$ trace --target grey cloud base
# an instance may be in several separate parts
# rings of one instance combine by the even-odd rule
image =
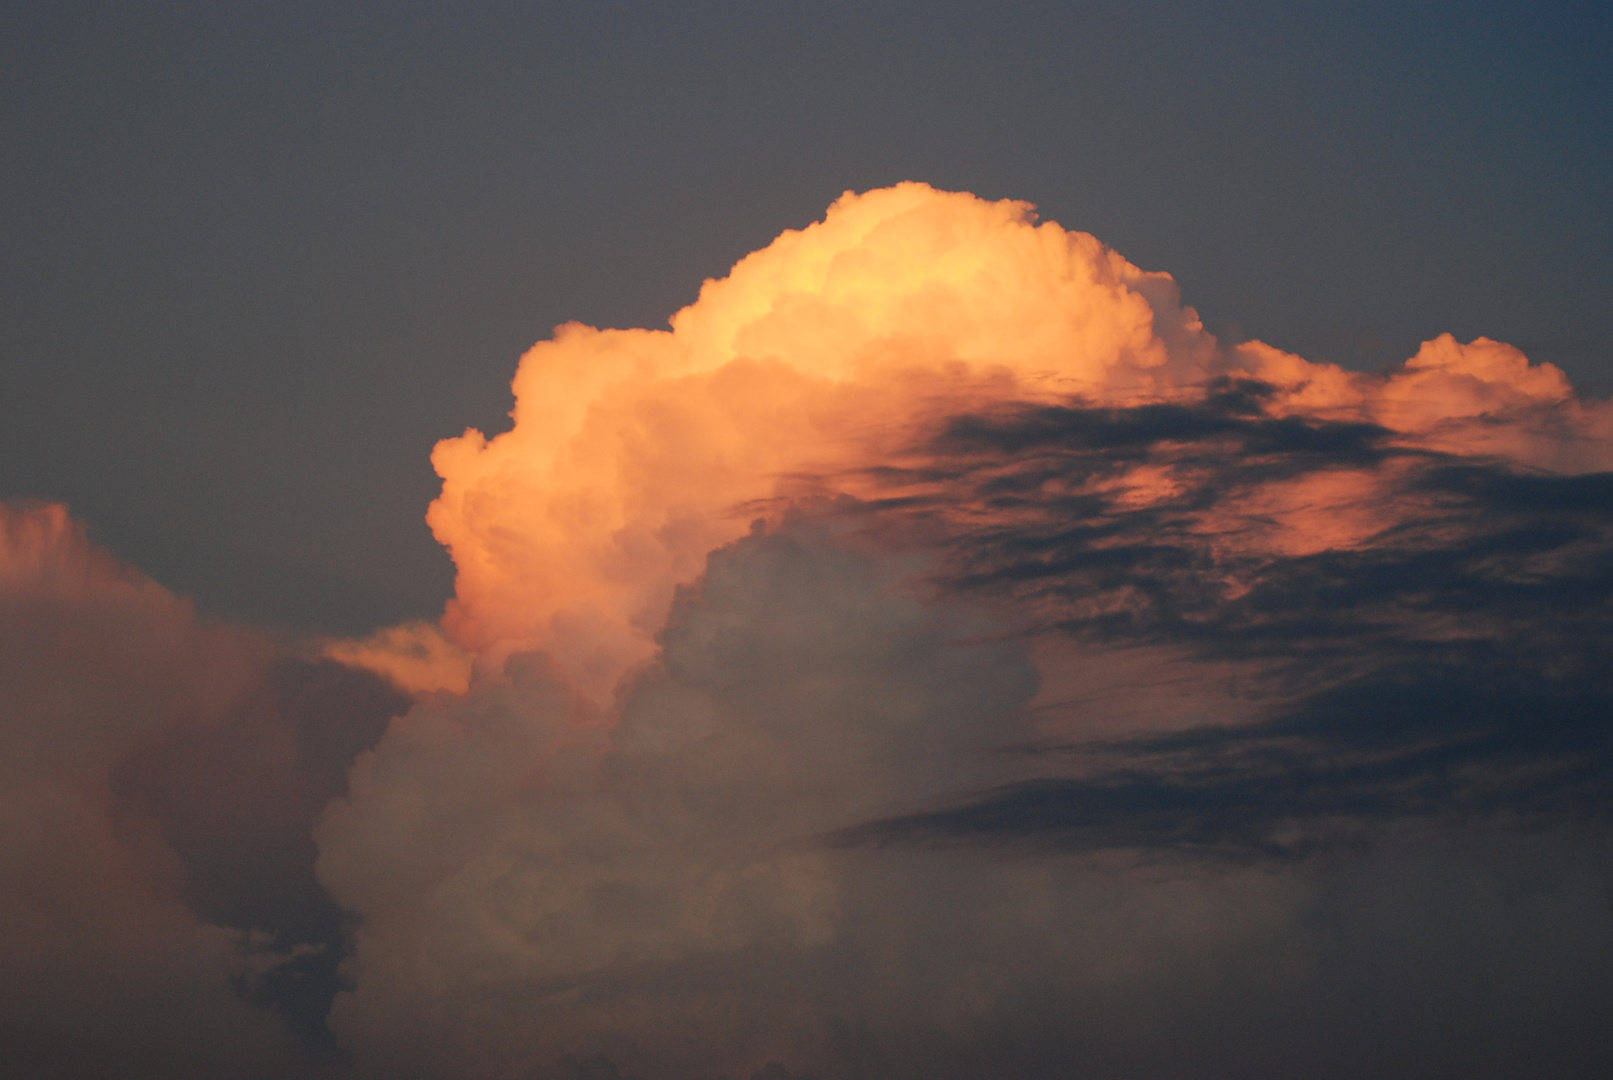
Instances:
[[[423,705],[384,738],[320,828],[322,880],[365,921],[332,1026],[374,1075],[507,1074],[566,1054],[642,1078],[745,1075],[769,1059],[829,1077],[1057,1077],[1079,1070],[1130,1075],[1426,1075],[1457,1066],[1464,1075],[1592,1075],[1613,1048],[1596,1017],[1613,999],[1613,874],[1598,788],[1553,783],[1594,751],[1602,715],[1542,695],[1486,699],[1482,685],[1429,711],[1445,673],[1432,668],[1394,712],[1375,697],[1403,666],[1390,645],[1364,674],[1247,725],[1199,728],[1074,750],[1029,742],[1035,681],[1026,638],[984,607],[917,600],[911,580],[848,538],[842,509],[724,549],[674,607],[658,661],[627,690],[609,749],[578,738],[563,689],[541,665],[516,662],[509,685],[483,687],[463,703]],[[378,881],[361,864],[362,854],[394,831],[412,838]],[[1232,638],[1218,634],[1202,662],[1207,685]],[[1505,717],[1557,735],[1507,741]],[[1289,657],[1274,658],[1269,679],[1292,679]]]

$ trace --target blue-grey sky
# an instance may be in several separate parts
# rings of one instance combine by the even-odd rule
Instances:
[[[1583,390],[1607,394],[1613,375],[1605,327],[1613,257],[1613,18],[1597,4],[737,4],[7,4],[0,18],[0,496],[66,500],[100,540],[208,610],[288,627],[352,631],[441,609],[452,570],[421,520],[437,485],[426,458],[434,441],[472,426],[501,430],[516,358],[560,321],[656,327],[743,254],[819,217],[836,195],[908,179],[1036,203],[1044,217],[1094,234],[1143,267],[1173,273],[1212,329],[1359,368],[1396,364],[1437,333],[1501,338],[1564,367]]]

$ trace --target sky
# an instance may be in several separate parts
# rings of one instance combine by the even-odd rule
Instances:
[[[553,1078],[557,1080],[1606,1075],[1613,968],[1613,355],[1604,320],[1613,273],[1613,19],[1595,5],[873,4],[0,5],[0,688],[0,1048],[30,1076]]]

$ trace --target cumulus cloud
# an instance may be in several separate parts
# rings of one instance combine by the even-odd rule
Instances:
[[[934,609],[899,594],[878,565],[814,537],[758,533],[714,554],[700,585],[680,595],[656,659],[625,692],[608,726],[545,657],[518,653],[466,695],[417,706],[354,768],[352,795],[332,806],[319,830],[321,878],[338,900],[363,915],[352,991],[338,1004],[333,1024],[383,1074],[440,1072],[457,1064],[431,1056],[449,1046],[481,1066],[510,1070],[555,1054],[643,1037],[645,1024],[692,1062],[734,1066],[779,1035],[763,1007],[744,990],[770,958],[811,954],[835,941],[845,903],[833,856],[817,838],[890,805],[936,796],[974,774],[968,754],[980,725],[1007,719],[1034,691],[1034,674],[1021,648],[945,622]]]
[[[1168,275],[1140,270],[1090,236],[1038,221],[1029,206],[909,185],[840,198],[822,220],[745,258],[662,331],[563,326],[520,361],[511,430],[444,440],[432,456],[444,487],[428,518],[459,570],[445,619],[287,649],[194,616],[187,604],[92,548],[59,507],[7,511],[0,567],[10,812],[8,921],[47,928],[23,969],[64,980],[31,1051],[40,1063],[96,1025],[69,1003],[103,951],[128,964],[125,978],[186,987],[242,1032],[227,1061],[378,1076],[669,1080],[1232,1075],[1598,1075],[1613,1054],[1603,1018],[1613,1003],[1612,823],[1613,411],[1505,343],[1439,337],[1393,372],[1352,373],[1253,342],[1227,347],[1206,332]],[[157,1042],[172,1056],[210,1046],[180,1019]]]
[[[61,505],[0,506],[0,707],[8,749],[0,773],[3,965],[0,1041],[20,1075],[270,1075],[306,1066],[305,1049],[330,1047],[323,1025],[346,942],[344,920],[313,877],[312,819],[345,784],[346,767],[408,699],[368,674],[284,656],[256,633],[199,620],[190,605],[92,545]],[[253,1000],[292,1019],[296,1043]]]
[[[1593,1016],[1610,998],[1602,964],[1613,957],[1606,836],[1605,710],[1527,680],[1498,695],[1532,660],[1461,688],[1441,669],[1408,680],[1391,647],[1369,644],[1362,671],[1323,670],[1324,691],[1295,691],[1289,652],[1228,668],[1247,642],[1188,649],[1197,701],[1253,697],[1255,719],[1139,735],[1077,744],[1084,716],[1043,717],[1029,643],[970,607],[914,596],[902,560],[856,553],[822,523],[796,521],[714,552],[704,579],[676,601],[656,659],[625,688],[614,728],[565,687],[556,666],[521,653],[465,697],[420,706],[359,763],[349,799],[334,804],[320,829],[322,880],[366,921],[332,1025],[376,1075],[517,1075],[537,1062],[591,1062],[598,1074],[712,1078],[780,1059],[827,1076],[1060,1076],[1079,1063],[1110,1062],[1142,1075],[1179,1075],[1206,1062],[1253,1075],[1354,1075],[1369,1067],[1408,1077],[1462,1058],[1479,1075],[1507,1075],[1544,1055],[1573,1075],[1607,1054]],[[1392,1054],[1333,1045],[1331,1065],[1312,1058],[1343,1015],[1383,1033]],[[1493,994],[1473,999],[1458,974],[1477,947]],[[1103,627],[1085,639],[1096,652],[1157,648]],[[1486,1049],[1452,1050],[1452,1031]]]
[[[1215,377],[1258,380],[1273,413],[1378,424],[1423,447],[1494,454],[1563,472],[1608,468],[1613,409],[1577,402],[1561,372],[1487,338],[1463,346],[1446,336],[1429,343],[1397,373],[1371,377],[1304,360],[1256,342],[1225,350],[1206,332],[1168,274],[1143,272],[1090,235],[1038,222],[1028,203],[987,201],[911,183],[838,199],[821,222],[783,235],[704,287],[697,302],[673,316],[671,330],[601,330],[569,323],[524,356],[514,381],[514,427],[490,440],[476,430],[439,444],[432,459],[445,484],[428,520],[458,564],[458,590],[444,625],[462,646],[498,657],[518,648],[548,649],[583,688],[602,700],[623,670],[649,656],[674,585],[696,575],[706,552],[743,534],[755,504],[800,493],[803,484],[890,458],[908,447],[925,422],[994,402],[1122,406],[1192,399]]]
[[[909,439],[913,426],[954,401],[1056,399],[1078,393],[1120,398],[1159,393],[1198,374],[1214,345],[1191,310],[1180,307],[1169,276],[1144,273],[1090,236],[1035,222],[1030,206],[906,185],[839,200],[821,223],[789,233],[738,263],[726,279],[707,282],[695,304],[673,316],[671,331],[600,330],[569,323],[526,355],[515,378],[514,428],[490,440],[477,431],[440,443],[432,459],[445,484],[428,520],[459,566],[458,592],[445,624],[464,646],[482,651],[538,646],[554,653],[579,684],[601,695],[628,666],[648,656],[675,584],[697,575],[706,552],[745,533],[754,503],[788,492],[789,480],[877,462]]]
[[[188,605],[92,546],[60,506],[0,506],[0,705],[8,751],[0,762],[0,925],[0,1048],[17,1076],[85,1076],[109,1070],[142,1075],[207,1075],[238,1066],[261,1075],[288,1054],[276,1025],[230,992],[230,981],[245,971],[229,931],[202,923],[180,898],[178,860],[141,822],[120,822],[110,808],[106,780],[120,755],[178,715],[219,707],[243,686],[262,654],[259,642],[199,625]]]

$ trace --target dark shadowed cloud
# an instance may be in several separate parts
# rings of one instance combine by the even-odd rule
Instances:
[[[936,441],[930,475],[887,469],[883,478],[906,486],[944,476],[946,495],[866,509],[863,515],[945,519],[952,525],[946,588],[1010,599],[1037,630],[1110,645],[1180,646],[1205,659],[1259,659],[1283,702],[1255,725],[1202,725],[1164,735],[1018,749],[1055,773],[974,794],[958,805],[870,823],[841,834],[842,842],[1032,842],[1081,850],[1119,848],[1231,857],[1296,857],[1325,842],[1360,842],[1374,827],[1406,817],[1530,827],[1606,818],[1613,806],[1613,559],[1613,483],[1607,473],[1563,477],[1394,445],[1390,432],[1368,425],[1267,417],[1259,411],[1260,385],[1214,386],[1202,404],[1133,408],[1040,407],[951,420]],[[1372,499],[1411,509],[1351,549],[1295,554],[1220,542],[1265,527],[1247,508],[1264,484],[1302,482],[1341,470],[1364,471],[1381,486]],[[1160,465],[1184,480],[1166,496],[1137,509],[1131,486],[1093,492],[1093,480]],[[1077,775],[1056,775],[1061,760]]]
[[[249,947],[278,963],[241,980],[247,998],[284,1014],[300,1036],[322,1051],[335,1048],[323,1020],[342,982],[336,971],[350,952],[350,917],[337,907],[315,877],[316,849],[310,831],[330,799],[345,795],[347,769],[382,736],[390,719],[407,711],[411,699],[372,674],[331,663],[280,658],[220,716],[199,717],[177,723],[158,738],[129,750],[112,772],[109,783],[120,814],[148,816],[183,864],[185,901],[202,921],[252,935]]]

